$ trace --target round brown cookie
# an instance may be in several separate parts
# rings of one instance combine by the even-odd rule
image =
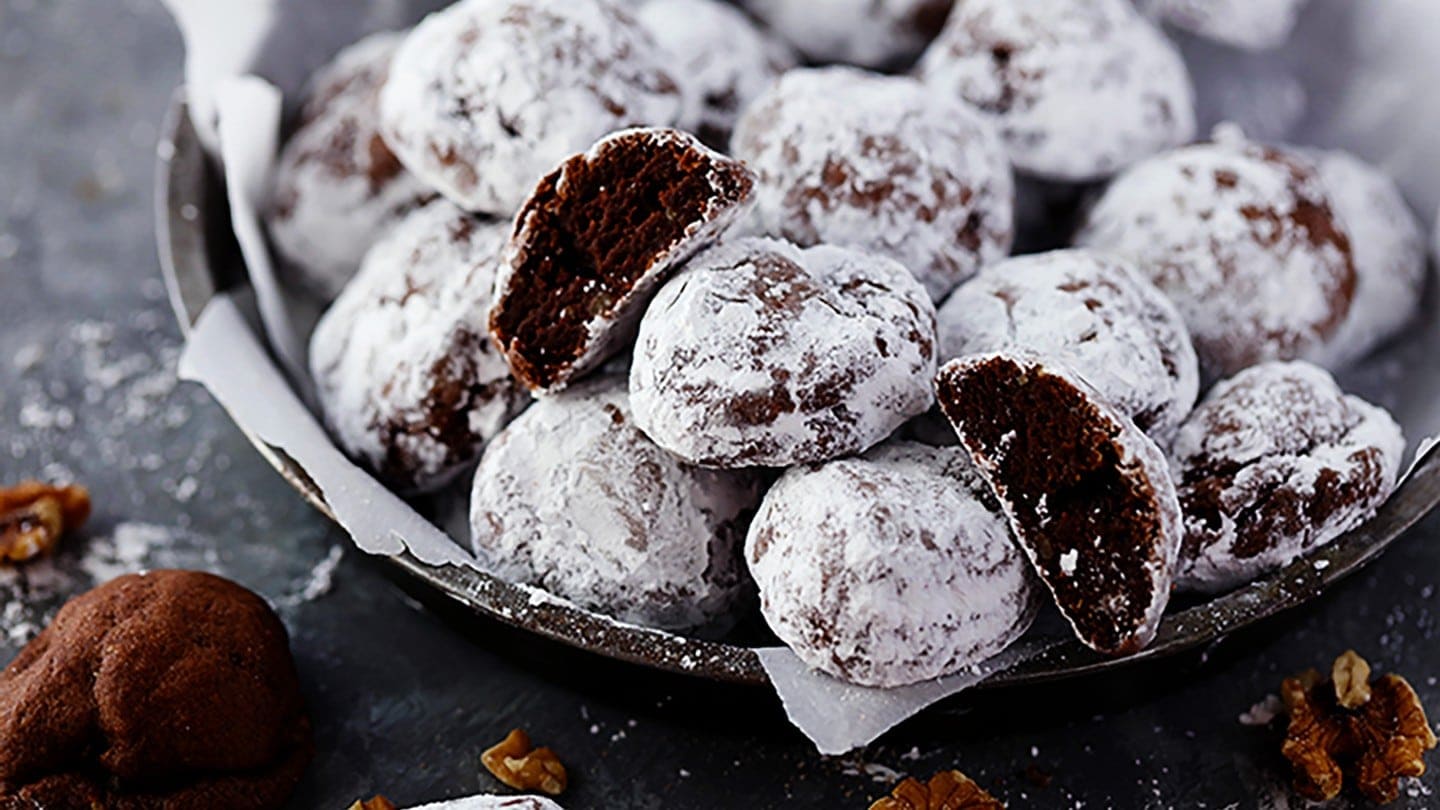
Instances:
[[[1016,537],[1081,641],[1101,653],[1120,655],[1140,651],[1153,639],[1169,597],[1175,561],[1182,537],[1180,508],[1164,454],[1149,438],[1074,372],[1025,353],[991,353],[954,360],[942,368],[937,379],[937,398],[968,452],[1001,501]]]
[[[694,258],[683,272],[663,287],[642,319],[630,376],[630,391],[637,424],[658,444],[691,463],[714,467],[781,466],[825,460],[864,450],[884,439],[907,419],[926,410],[933,400],[930,383],[935,368],[934,309],[922,286],[904,268],[888,259],[826,245],[803,250],[779,240],[745,239],[722,245]]]
[[[690,256],[720,238],[749,207],[754,183],[753,174],[741,163],[709,150],[691,135],[669,129],[635,129],[609,135],[586,152],[569,158],[542,180],[520,211],[497,281],[489,329],[517,379],[533,390],[554,392],[623,350],[633,339],[635,327],[656,287]]]
[[[1216,385],[1181,428],[1173,449],[1186,532],[1177,581],[1181,587],[1204,591],[1226,590],[1282,566],[1368,520],[1393,491],[1405,449],[1403,432],[1385,410],[1343,393],[1327,372],[1306,362],[1270,363],[1254,366]]]
[[[390,59],[404,35],[387,31],[366,38],[345,49],[311,79],[296,128],[278,156],[266,218],[272,242],[299,286],[326,301],[332,300],[355,273],[366,250],[391,223],[435,193],[403,168],[382,138],[378,126],[378,97],[389,70]]]
[[[1334,151],[1311,154],[1320,177],[1329,193],[1336,219],[1350,240],[1357,282],[1349,313],[1333,337],[1310,359],[1328,368],[1341,368],[1357,361],[1403,329],[1417,313],[1422,299],[1426,277],[1426,251],[1421,226],[1393,180],[1378,169],[1345,152]]]
[[[158,571],[123,576],[71,600],[0,675],[0,807],[101,807],[125,810],[207,810],[218,807],[257,810],[282,807],[313,753],[311,735],[284,627],[262,599],[228,580],[200,572]]]
[[[1101,179],[1141,159],[1191,140],[1195,127],[1193,91],[1185,64],[1175,47],[1126,0],[957,0],[946,26],[919,63],[918,75],[937,92],[966,100],[996,120],[1008,145],[1011,159],[1018,171],[1045,179],[1078,182]]]
[[[790,468],[767,494],[747,536],[746,558],[760,592],[762,612],[773,631],[808,665],[854,683],[880,687],[898,686],[936,678],[976,664],[1005,649],[1029,627],[1040,602],[1029,566],[1013,540],[1000,509],[962,450],[891,441],[859,457]]]
[[[1090,212],[1077,238],[1077,244],[1127,257],[1173,300],[1187,323],[1204,373],[1213,379],[1265,360],[1303,358],[1320,351],[1340,328],[1350,310],[1357,282],[1350,241],[1332,209],[1327,191],[1312,163],[1291,151],[1249,143],[1236,131],[1221,129],[1214,142],[1189,146],[1151,159],[1118,176]]]
[[[698,135],[707,144],[722,151],[728,148],[731,133],[742,110],[780,75],[797,64],[797,56],[785,43],[756,24],[740,10],[720,0],[629,0],[639,21],[671,57],[672,72],[686,101],[677,126]]]
[[[758,477],[750,473],[706,470],[688,466],[652,443],[633,423],[622,377],[597,378],[537,403],[490,442],[476,474],[471,503],[473,546],[482,567],[509,581],[533,585],[584,607],[648,627],[723,629],[750,586],[739,556],[745,528],[761,494]]]
[[[407,167],[465,209],[507,217],[520,206],[539,178],[567,155],[585,147],[607,133],[629,126],[674,124],[681,112],[682,98],[675,81],[664,67],[668,58],[647,31],[613,0],[463,0],[424,19],[401,44],[380,100],[381,125],[387,141]]]
[[[873,68],[899,68],[911,63],[942,28],[954,0],[741,0],[742,4],[796,47],[805,57],[814,62],[842,62]]]
[[[1194,404],[1200,386],[1196,357],[1183,321],[1173,305],[1125,260],[1084,250],[1063,250],[1011,259],[986,267],[978,276],[955,292],[938,311],[941,360],[1008,349],[1025,349],[1062,363],[1085,379],[1108,402],[1164,446]]]
[[[506,363],[488,339],[486,327],[500,255],[508,228],[500,223],[482,221],[441,199],[408,216],[368,252],[360,272],[319,322],[310,341],[310,364],[324,418],[341,447],[392,487],[404,492],[436,491],[475,463],[485,442],[529,402],[529,397],[510,375]]]
[[[1007,255],[1012,241],[1014,189],[1005,149],[992,125],[960,101],[935,97],[913,78],[881,75],[844,67],[790,71],[745,112],[736,130],[734,153],[758,173],[756,217],[760,231],[805,246],[825,244],[856,248],[892,258],[911,270],[937,302],[984,265]]]
[[[1288,39],[1307,0],[1141,0],[1164,21],[1202,36],[1231,46],[1253,51],[1266,50],[1280,46]]]

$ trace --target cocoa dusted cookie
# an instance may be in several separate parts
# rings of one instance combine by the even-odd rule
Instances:
[[[672,629],[725,626],[749,586],[739,554],[746,526],[760,496],[759,479],[751,473],[705,470],[686,465],[651,442],[634,424],[622,378],[600,377],[538,402],[491,441],[477,470],[471,502],[472,545],[483,568],[508,581],[534,585],[588,609],[647,626]]]
[[[889,441],[862,456],[791,468],[768,492],[746,538],[746,558],[760,591],[762,612],[771,629],[807,664],[853,683],[881,687],[899,686],[935,678],[975,665],[1006,648],[1028,628],[1038,608],[1038,588],[998,506],[963,450]]]
[[[1356,290],[1356,273],[1351,244],[1315,165],[1295,151],[1248,142],[1237,130],[1221,128],[1214,142],[1188,146],[1151,159],[1118,176],[1091,210],[1076,240],[1081,245],[1127,257],[1176,303],[1190,331],[1204,373],[1213,380],[1266,360],[1305,358],[1321,352],[1346,322]]]
[[[1020,351],[969,356],[944,365],[937,378],[937,398],[965,448],[1000,500],[1016,537],[1080,640],[1101,653],[1120,655],[1140,651],[1153,639],[1168,599],[1182,532],[1180,508],[1165,456],[1157,445],[1073,371]]]
[[[1074,182],[1100,180],[1141,159],[1191,140],[1195,127],[1193,88],[1177,48],[1127,0],[957,0],[944,30],[922,57],[917,73],[936,92],[967,101],[998,122],[1017,171],[1044,179]]]
[[[744,239],[719,246],[695,258],[658,293],[642,320],[630,374],[630,391],[637,425],[661,446],[691,463],[712,467],[783,466],[825,460],[865,450],[878,443],[909,418],[925,411],[933,400],[931,386],[936,354],[934,309],[923,288],[905,268],[885,258],[831,246],[802,249],[777,239]]]
[[[986,267],[978,276],[955,292],[938,311],[941,360],[1008,349],[1026,349],[1063,363],[1086,380],[1108,402],[1164,446],[1193,406],[1199,390],[1198,365],[1189,335],[1176,308],[1125,260],[1085,250],[1063,250],[1006,260]]]
[[[495,278],[508,228],[500,223],[483,221],[441,199],[408,216],[367,253],[360,273],[318,323],[310,342],[310,365],[324,419],[342,448],[391,486],[404,492],[436,491],[475,463],[485,442],[529,402],[529,396],[510,375],[506,363],[487,337],[487,321]]]
[[[380,121],[387,141],[408,168],[465,209],[507,217],[520,206],[538,179],[568,154],[584,148],[608,132],[630,126],[672,125],[682,112],[682,94],[666,67],[669,57],[639,23],[614,0],[462,0],[425,18],[406,38],[396,55],[380,100]]]
[[[1329,196],[1336,219],[1350,240],[1357,282],[1349,313],[1333,337],[1310,360],[1329,368],[1341,368],[1354,363],[1397,334],[1414,318],[1421,304],[1426,278],[1426,248],[1421,226],[1393,180],[1378,169],[1345,152],[1333,151],[1310,154]]]
[[[380,134],[378,123],[379,92],[388,75],[390,60],[404,34],[387,32],[370,36],[345,49],[312,77],[296,127],[281,151],[276,166],[266,218],[271,239],[298,286],[329,302],[355,273],[367,248],[396,220],[435,193],[403,168]]]
[[[262,599],[234,583],[206,573],[164,570],[120,577],[70,601],[0,675],[0,808],[106,808],[110,810],[212,810],[267,810],[283,806],[313,754],[312,737],[284,627]]]
[[[1227,45],[1253,51],[1273,49],[1283,44],[1288,39],[1307,0],[1146,0],[1150,9],[1166,22],[1204,37]]]
[[[670,129],[635,129],[609,135],[584,153],[571,157],[543,179],[519,212],[498,280],[488,329],[516,377],[532,391],[555,391],[619,353],[633,338],[636,325],[656,287],[694,253],[717,240],[748,210],[754,183],[753,174],[741,163],[709,150],[691,135]]]
[[[942,28],[955,0],[741,0],[741,4],[794,45],[805,57],[814,62],[844,62],[871,68],[899,68],[913,61]]]
[[[1005,147],[991,124],[958,99],[938,97],[913,78],[881,75],[843,67],[791,71],[747,110],[737,127],[733,152],[758,173],[756,213],[760,231],[805,246],[827,244],[860,249],[892,258],[911,270],[937,302],[982,266],[1007,255],[1012,242],[1014,188]]]
[[[738,116],[749,103],[767,89],[777,77],[797,64],[797,56],[787,44],[755,23],[740,10],[720,0],[629,0],[637,19],[671,57],[671,72],[681,88],[685,103],[677,127],[697,134],[707,144],[722,151],[727,147]]]
[[[1368,520],[1391,494],[1397,479],[1406,445],[1401,429],[1385,410],[1342,392],[1327,372],[1306,362],[1272,362],[1253,367],[1215,386],[1182,427],[1173,449],[1186,532],[1178,578],[1179,586],[1202,591],[1223,591],[1283,566]]]

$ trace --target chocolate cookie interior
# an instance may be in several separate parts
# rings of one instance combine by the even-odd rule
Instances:
[[[542,181],[519,215],[510,263],[513,275],[491,314],[490,330],[508,356],[513,372],[532,388],[548,388],[564,381],[595,344],[594,322],[624,322],[636,306],[633,293],[643,286],[652,286],[677,247],[720,214],[748,198],[754,181],[742,165],[701,148],[697,142],[673,132],[636,131],[616,136],[591,153],[573,157]]]
[[[1125,458],[1120,442],[1124,424],[1100,408],[1089,394],[1064,377],[1004,356],[987,356],[977,362],[959,361],[941,370],[937,391],[943,410],[1008,510],[1015,532],[1064,613],[1084,642],[1102,652],[1122,654],[1136,651],[1148,641],[1146,627],[1157,597],[1153,558],[1166,529],[1155,487],[1133,460]]]

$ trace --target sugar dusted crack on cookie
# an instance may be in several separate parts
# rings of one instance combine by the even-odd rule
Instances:
[[[637,424],[662,447],[694,464],[725,468],[755,466],[780,467],[831,459],[865,450],[886,439],[900,424],[931,406],[935,350],[935,310],[922,286],[903,266],[882,257],[825,245],[803,250],[780,240],[744,239],[724,244],[696,257],[662,289],[642,320],[630,375],[630,391]]]
[[[1135,653],[1152,641],[1169,598],[1173,569],[1181,538],[1180,508],[1165,457],[1156,444],[1070,370],[1021,352],[978,354],[948,363],[937,376],[937,394],[941,407],[1004,508],[1017,539],[1079,638],[1096,651],[1114,655]]]
[[[556,391],[617,353],[634,337],[636,325],[656,287],[690,256],[720,238],[748,208],[755,182],[745,165],[712,151],[688,134],[668,129],[636,129],[610,135],[586,152],[569,158],[542,181],[520,211],[496,285],[496,301],[489,320],[490,333],[518,379],[534,391]]]
[[[1406,444],[1400,428],[1385,410],[1342,392],[1327,372],[1303,361],[1257,365],[1216,386],[1180,429],[1173,450],[1186,529],[1178,582],[1183,588],[1220,592],[1278,568],[1331,541],[1373,516],[1394,489]]]

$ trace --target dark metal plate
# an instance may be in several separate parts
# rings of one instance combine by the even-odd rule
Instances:
[[[1403,484],[1373,520],[1321,550],[1237,591],[1176,611],[1166,617],[1156,640],[1143,652],[1121,660],[1101,657],[1072,639],[1063,639],[1039,656],[990,677],[985,686],[1030,684],[1079,676],[1173,654],[1205,644],[1279,612],[1301,605],[1379,556],[1388,545],[1440,503],[1440,463],[1432,456]],[[594,613],[554,603],[534,603],[529,592],[484,574],[452,567],[429,566],[404,553],[390,559],[393,564],[428,587],[472,611],[588,651],[658,669],[732,683],[764,685],[769,681],[752,650],[738,644],[698,640],[616,623]],[[157,169],[157,240],[162,268],[179,324],[187,332],[217,290],[237,291],[246,283],[219,176],[208,162],[178,93],[162,130],[170,148],[162,149]],[[334,519],[323,495],[294,460],[251,435],[255,447],[312,505]]]

